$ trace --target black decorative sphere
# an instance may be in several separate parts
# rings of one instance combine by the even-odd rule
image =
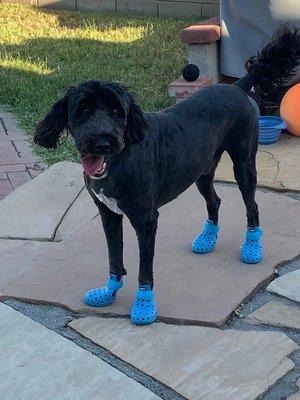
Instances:
[[[183,68],[182,72],[183,78],[187,81],[191,82],[197,80],[199,76],[200,72],[198,67],[196,65],[192,64],[188,64]]]

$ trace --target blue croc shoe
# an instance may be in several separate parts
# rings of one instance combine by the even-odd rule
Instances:
[[[85,303],[91,306],[98,307],[103,307],[107,306],[111,304],[115,301],[118,290],[123,287],[123,282],[122,278],[118,281],[116,275],[110,274],[108,278],[107,283],[105,287],[91,289],[84,295],[84,299]]]
[[[135,301],[132,306],[131,313],[131,320],[134,324],[139,325],[144,325],[153,323],[157,318],[157,309],[153,290],[151,290],[150,285],[140,285],[138,290],[136,292],[136,297]]]
[[[217,234],[219,230],[219,225],[215,225],[212,220],[207,220],[203,227],[203,229],[201,233],[195,238],[192,244],[192,252],[199,254],[203,254],[211,252],[215,249],[216,244],[217,240]]]
[[[241,247],[241,251],[240,256],[241,260],[245,263],[252,264],[259,263],[263,258],[263,244],[261,240],[263,233],[262,229],[258,227],[254,228],[248,228],[246,232],[246,238],[244,243]]]

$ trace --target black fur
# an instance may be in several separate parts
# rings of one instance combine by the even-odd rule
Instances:
[[[127,92],[128,97],[130,102],[130,106],[128,115],[127,120],[127,124],[124,137],[125,141],[128,145],[140,143],[144,138],[147,127],[147,122],[142,111],[136,103],[131,93]]]
[[[68,120],[68,104],[73,88],[70,88],[66,93],[63,98],[59,100],[54,104],[49,112],[41,122],[37,126],[34,131],[34,142],[39,145],[48,149],[53,148],[57,148],[59,140],[67,126]]]
[[[259,226],[258,208],[255,201],[256,179],[255,159],[258,145],[258,121],[253,107],[248,100],[246,92],[253,85],[260,85],[267,91],[290,75],[298,59],[298,52],[293,50],[292,42],[299,37],[293,32],[284,34],[288,44],[284,45],[282,37],[263,50],[257,58],[252,58],[248,63],[249,75],[236,85],[219,84],[204,88],[196,92],[185,100],[163,111],[154,113],[143,113],[125,87],[116,83],[88,81],[71,90],[63,99],[55,104],[50,112],[38,126],[35,132],[35,142],[47,148],[56,146],[62,129],[67,126],[81,155],[92,154],[107,157],[107,174],[95,180],[85,175],[85,183],[100,212],[107,240],[109,254],[110,272],[120,277],[126,273],[123,263],[123,247],[122,216],[112,211],[99,201],[95,194],[100,193],[116,200],[118,208],[126,214],[135,230],[138,238],[140,254],[139,282],[153,284],[153,262],[155,238],[160,207],[174,199],[195,182],[206,201],[209,219],[217,224],[220,201],[213,186],[214,173],[223,151],[228,151],[234,165],[234,174],[243,197],[247,212],[247,223],[249,227]],[[286,49],[291,49],[294,59],[293,64],[286,61]],[[282,66],[278,60],[281,56],[280,48],[283,53],[284,62]],[[280,69],[279,74],[273,70],[277,65]]]
[[[245,65],[248,75],[237,82],[239,86],[243,85],[243,89],[247,91],[253,86],[263,99],[280,101],[285,92],[289,89],[289,82],[293,77],[297,68],[300,64],[300,30],[295,27],[290,27],[287,25],[282,25],[275,33],[271,42],[266,46],[255,56],[246,61]]]

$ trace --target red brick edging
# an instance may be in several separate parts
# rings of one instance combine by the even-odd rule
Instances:
[[[0,200],[18,187],[36,176],[44,170],[45,168],[41,161],[33,152],[24,133],[19,128],[16,120],[11,113],[6,112],[0,109]]]

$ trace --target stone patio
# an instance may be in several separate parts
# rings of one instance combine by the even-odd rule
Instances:
[[[217,185],[217,190],[223,201],[220,220],[221,230],[219,242],[215,252],[207,255],[196,255],[190,252],[190,243],[207,216],[204,201],[195,188],[191,188],[176,200],[162,208],[158,232],[155,263],[156,290],[160,317],[168,320],[193,321],[216,325],[223,324],[234,310],[263,282],[271,278],[277,265],[298,255],[300,246],[300,223],[299,202],[281,194],[258,192],[257,199],[261,212],[261,219],[265,232],[265,259],[261,264],[250,266],[239,261],[239,247],[243,240],[246,221],[244,206],[237,188]],[[33,181],[27,183],[3,200],[0,209],[0,240],[7,238],[20,240],[19,252],[22,251],[22,241],[48,242],[31,261],[24,258],[25,264],[14,275],[4,256],[0,261],[4,284],[1,289],[2,296],[60,304],[78,312],[90,310],[101,313],[128,315],[137,283],[138,263],[137,241],[133,230],[126,219],[124,225],[125,261],[128,272],[125,288],[121,292],[116,303],[110,307],[102,309],[90,308],[83,303],[82,295],[91,287],[105,283],[108,262],[105,240],[96,208],[86,191],[82,191],[82,174],[80,165],[72,163],[60,163],[53,166]],[[289,240],[282,240],[282,227],[286,227]]]

